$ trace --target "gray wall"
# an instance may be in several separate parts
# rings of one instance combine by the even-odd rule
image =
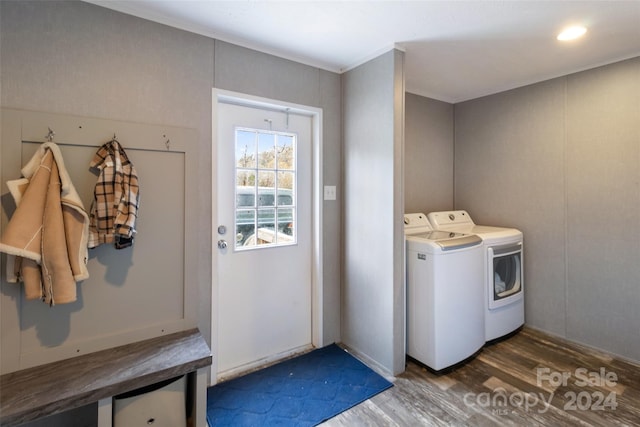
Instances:
[[[198,131],[198,171],[203,190],[198,201],[198,226],[203,237],[191,243],[198,248],[197,281],[200,285],[200,306],[194,309],[198,310],[199,326],[205,337],[210,336],[210,308],[211,242],[206,238],[211,232],[211,164],[211,89],[213,85],[213,40],[180,31],[81,2],[1,2],[1,103],[4,107],[155,124],[165,124],[193,128]]]
[[[454,163],[454,147],[453,143],[454,125],[454,105],[413,94],[407,92],[405,100],[406,104],[405,145],[405,182],[404,186],[405,212],[421,212],[425,213],[453,209]]]
[[[343,104],[344,214],[343,221],[345,262],[344,266],[342,300],[342,337],[344,343],[366,358],[375,362],[389,372],[396,373],[404,371],[404,296],[402,287],[403,243],[402,216],[403,212],[402,189],[403,173],[403,118],[404,90],[403,53],[393,50],[344,74],[343,75]]]
[[[526,324],[640,362],[640,267],[638,263],[640,256],[640,58],[625,61],[487,97],[455,105],[455,208],[468,210],[477,223],[516,227],[524,231]]]
[[[201,189],[197,205],[200,238],[190,243],[198,249],[196,272],[199,290],[198,325],[205,338],[210,338],[212,252],[211,247],[212,117],[212,88],[215,87],[323,108],[323,175],[326,184],[341,187],[341,84],[339,75],[164,26],[83,2],[21,2],[0,2],[1,106],[13,108],[192,128],[198,131],[198,170]],[[340,341],[340,281],[341,259],[340,221],[341,201],[324,202],[323,229],[324,288],[322,294],[325,310],[322,330],[324,343]]]

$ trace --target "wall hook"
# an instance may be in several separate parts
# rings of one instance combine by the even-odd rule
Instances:
[[[45,137],[46,141],[49,142],[53,142],[53,137],[55,136],[55,132],[49,127],[48,128],[48,133]]]

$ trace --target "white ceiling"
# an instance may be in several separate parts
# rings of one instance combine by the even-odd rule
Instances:
[[[91,3],[335,72],[344,72],[395,47],[405,51],[406,90],[410,92],[453,103],[475,98],[633,57],[640,56],[640,0],[612,1],[569,1],[557,0],[535,1],[436,1],[432,0],[396,1],[290,1],[144,0],[87,0]],[[554,38],[563,26],[579,23],[588,27],[587,35],[578,41],[561,43]]]

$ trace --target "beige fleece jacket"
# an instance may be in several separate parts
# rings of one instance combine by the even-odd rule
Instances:
[[[41,298],[50,305],[76,301],[76,283],[89,277],[86,265],[88,257],[87,243],[89,218],[65,168],[61,152],[57,144],[48,142],[41,145],[32,158],[22,170],[24,178],[6,182],[17,206],[0,240],[0,251],[16,257],[9,260],[8,265],[14,267],[15,276],[8,275],[8,281],[23,281],[27,300]]]

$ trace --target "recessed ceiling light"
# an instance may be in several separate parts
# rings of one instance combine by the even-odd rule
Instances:
[[[573,40],[578,38],[584,35],[587,31],[586,27],[580,26],[573,26],[565,29],[557,36],[557,40],[564,41]]]

